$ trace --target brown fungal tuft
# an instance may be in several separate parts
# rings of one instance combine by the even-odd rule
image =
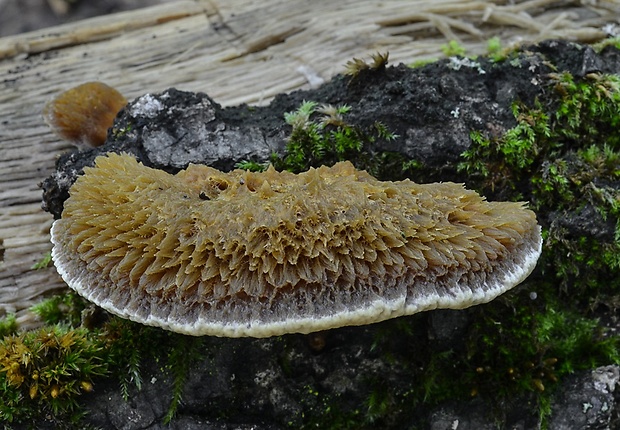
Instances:
[[[112,125],[117,114],[127,103],[125,97],[113,88],[101,82],[88,82],[67,90],[48,103],[43,110],[44,120],[59,137],[70,142],[79,147],[94,147],[102,145],[106,141],[107,131]]]
[[[226,174],[204,165],[192,165],[175,175],[146,167],[128,155],[110,154],[96,158],[96,167],[87,169],[72,187],[61,218],[52,225],[53,259],[60,274],[75,291],[116,315],[190,335],[243,336],[262,337],[294,332],[308,333],[348,325],[366,324],[435,308],[462,308],[487,302],[521,282],[532,270],[541,251],[541,234],[534,214],[521,203],[491,202],[455,183],[417,184],[408,181],[382,182],[344,162],[295,175],[270,168],[263,174],[237,170]]]
[[[371,63],[368,63],[362,59],[356,58],[355,57],[351,60],[347,61],[345,65],[345,69],[344,74],[351,76],[354,78],[358,76],[361,72],[365,70],[369,70],[374,71],[384,69],[388,63],[389,52],[383,53],[378,52],[371,55],[372,61]]]

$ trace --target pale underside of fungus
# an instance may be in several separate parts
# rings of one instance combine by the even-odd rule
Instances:
[[[128,155],[110,154],[98,157],[72,187],[61,218],[52,224],[53,257],[56,267],[68,285],[89,300],[120,317],[190,335],[243,336],[263,337],[297,332],[306,333],[349,325],[362,325],[436,308],[460,309],[489,301],[523,281],[531,273],[541,252],[541,237],[534,213],[522,203],[491,202],[455,183],[417,184],[409,181],[381,182],[347,162],[296,174],[269,169],[262,173],[236,170],[227,174],[203,165],[192,165],[175,175],[144,166]]]

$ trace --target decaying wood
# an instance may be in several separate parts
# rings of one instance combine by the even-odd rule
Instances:
[[[319,85],[344,69],[345,62],[353,57],[368,58],[371,53],[389,51],[391,63],[411,63],[417,60],[442,56],[441,46],[451,39],[458,40],[471,54],[484,53],[487,39],[497,35],[505,45],[556,38],[587,42],[605,38],[604,26],[620,14],[620,5],[614,0],[592,2],[533,0],[518,3],[458,0],[446,1],[353,0],[309,2],[301,0],[272,0],[253,2],[241,0],[212,1],[197,0],[169,3],[147,9],[117,14],[0,39],[0,316],[15,312],[25,328],[36,324],[27,308],[63,285],[53,267],[37,270],[31,267],[50,250],[49,233],[52,217],[41,210],[38,183],[53,172],[57,154],[72,149],[52,135],[42,121],[40,113],[45,102],[63,90],[86,81],[99,80],[114,86],[129,98],[175,86],[180,89],[205,92],[224,105],[246,103],[265,104],[276,94]]]

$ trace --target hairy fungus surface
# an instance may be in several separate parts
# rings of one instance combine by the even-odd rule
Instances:
[[[53,259],[60,274],[74,290],[112,313],[143,323],[191,335],[242,336],[262,337],[295,332],[307,333],[347,325],[361,325],[435,308],[464,308],[489,301],[521,282],[532,270],[541,251],[541,234],[534,214],[521,203],[491,202],[455,183],[415,184],[410,181],[382,182],[344,162],[298,174],[270,170],[260,173],[236,170],[227,174],[203,165],[192,165],[175,175],[146,167],[127,155],[110,154],[100,157],[72,187],[61,218],[52,225]]]
[[[79,147],[95,147],[101,145],[106,141],[107,131],[112,125],[117,114],[127,103],[126,98],[115,89],[101,82],[87,82],[63,92],[53,100],[46,104],[43,110],[44,120],[59,137],[70,142]]]

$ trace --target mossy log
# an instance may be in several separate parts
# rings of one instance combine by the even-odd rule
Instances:
[[[52,217],[40,210],[41,192],[37,184],[52,173],[55,157],[71,148],[53,136],[42,121],[41,112],[45,102],[58,93],[78,83],[99,80],[114,86],[130,99],[148,92],[157,92],[173,86],[186,90],[206,92],[222,105],[264,104],[279,93],[316,86],[342,71],[347,60],[355,57],[366,58],[376,50],[389,51],[392,63],[410,63],[422,59],[442,56],[441,47],[451,39],[458,40],[471,54],[484,52],[487,38],[498,36],[507,44],[553,37],[582,41],[598,40],[606,35],[601,28],[619,7],[611,1],[597,6],[579,6],[556,9],[549,1],[539,5],[462,1],[440,4],[436,2],[358,1],[337,2],[319,9],[303,1],[272,0],[258,4],[239,0],[222,2],[197,0],[170,3],[147,9],[116,14],[0,39],[0,221],[0,316],[15,312],[24,326],[32,326],[31,315],[25,311],[49,292],[65,287],[52,266],[39,271],[31,268],[50,250],[49,233]]]

